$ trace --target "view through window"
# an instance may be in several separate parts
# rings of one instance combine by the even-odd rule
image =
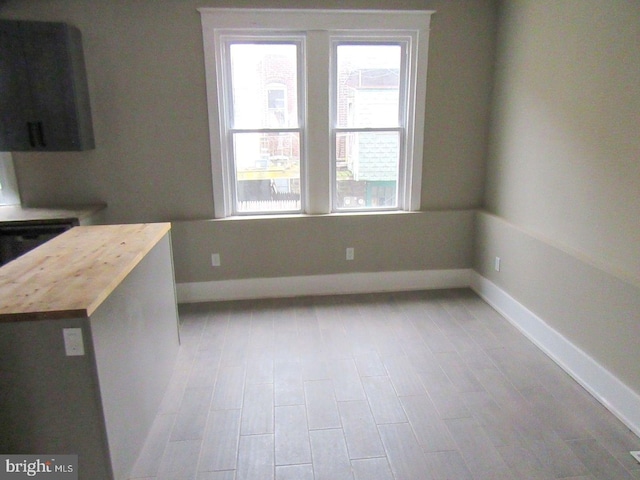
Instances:
[[[336,92],[335,133],[336,142],[334,156],[335,210],[398,208],[398,189],[401,145],[404,141],[404,133],[401,126],[404,122],[404,109],[400,97],[400,85],[406,80],[401,68],[402,49],[401,45],[371,44],[339,44],[336,50],[337,75],[334,80],[337,84]]]
[[[235,204],[238,213],[282,211],[301,211],[300,170],[300,126],[298,120],[298,96],[297,73],[298,46],[294,44],[264,43],[231,43],[229,47],[231,70],[232,115],[230,132],[233,138],[232,142],[235,183]]]

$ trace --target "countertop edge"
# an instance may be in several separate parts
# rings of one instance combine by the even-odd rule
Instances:
[[[35,321],[58,320],[74,318],[89,318],[116,289],[122,282],[160,241],[166,235],[170,233],[171,227],[171,222],[158,222],[149,224],[138,224],[142,225],[154,225],[159,227],[129,260],[116,271],[110,281],[102,287],[81,307],[65,309],[55,308],[48,310],[44,309],[29,311],[0,312],[0,323],[12,323],[28,321]],[[91,228],[97,227],[86,226],[88,227],[75,227],[76,229]],[[24,255],[30,255],[34,251]]]
[[[170,232],[171,228],[171,222],[163,222],[161,223],[155,223],[155,225],[164,226],[164,228],[146,244],[144,249],[140,250],[138,253],[126,267],[120,271],[118,275],[114,278],[86,309],[86,317],[91,316],[100,306],[144,258],[158,243],[162,238]]]

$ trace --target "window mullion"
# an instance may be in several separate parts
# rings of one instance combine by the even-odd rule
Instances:
[[[306,139],[305,143],[307,151],[306,187],[306,206],[308,214],[322,214],[330,212],[330,192],[327,186],[331,184],[330,175],[330,162],[331,154],[329,113],[330,109],[330,98],[328,86],[330,84],[329,71],[327,67],[330,63],[330,47],[328,31],[308,31],[307,39],[306,72],[307,84]]]

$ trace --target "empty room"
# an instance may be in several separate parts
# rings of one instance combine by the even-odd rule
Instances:
[[[60,478],[96,480],[445,480],[597,480],[640,479],[640,3],[633,0],[109,0],[0,0],[0,412],[0,478],[26,478],[29,465],[55,468]]]

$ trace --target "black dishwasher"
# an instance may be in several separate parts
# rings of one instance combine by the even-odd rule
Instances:
[[[0,265],[3,265],[35,248],[62,233],[77,225],[77,221],[69,220],[70,221],[40,222],[36,223],[26,222],[21,222],[18,224],[8,224],[0,225]]]

